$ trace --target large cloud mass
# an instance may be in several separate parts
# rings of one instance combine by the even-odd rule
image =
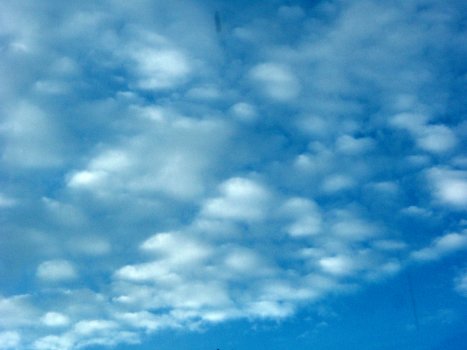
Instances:
[[[465,70],[467,36],[461,24],[465,6],[461,1],[355,1],[275,2],[238,9],[227,2],[214,7],[201,1],[71,2],[23,0],[0,3],[0,191],[0,280],[5,281],[0,290],[0,349],[70,349],[140,343],[145,335],[164,329],[193,329],[234,319],[279,320],[292,315],[305,306],[394,276],[406,269],[438,261],[466,250],[467,172],[465,106]],[[466,279],[463,273],[454,278],[456,291],[465,296]],[[415,235],[409,222],[418,222],[425,235]]]

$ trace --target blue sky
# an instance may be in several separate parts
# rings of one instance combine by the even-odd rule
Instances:
[[[467,158],[466,153],[467,5],[461,0],[252,1],[83,1],[79,2],[7,0],[0,3],[0,335],[0,350],[197,349],[461,349],[466,335],[467,293]],[[215,13],[222,24],[216,31]]]

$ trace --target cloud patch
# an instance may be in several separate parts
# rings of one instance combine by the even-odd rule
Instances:
[[[72,263],[66,260],[49,260],[41,263],[37,268],[36,277],[43,281],[49,282],[53,282],[70,281],[76,279],[78,275],[75,268]]]

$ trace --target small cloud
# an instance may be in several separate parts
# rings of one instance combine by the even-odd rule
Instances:
[[[47,312],[41,319],[41,321],[45,326],[50,327],[62,327],[67,326],[70,322],[69,318],[65,315],[61,313],[55,312]]]
[[[274,100],[281,102],[285,102],[294,99],[299,95],[300,89],[300,84],[290,68],[284,65],[276,63],[269,62],[267,63],[263,63],[256,66],[249,73],[251,79],[258,84],[259,87],[265,95]]]
[[[208,245],[181,233],[177,232],[162,232],[154,235],[142,243],[140,247],[143,251],[153,254],[167,261],[171,265],[175,265],[192,266],[197,262],[204,260],[212,254],[212,248]]]
[[[426,172],[427,178],[432,188],[435,199],[441,204],[447,205],[454,209],[465,210],[467,207],[467,171],[455,170],[447,168],[435,167],[430,169]]]
[[[429,119],[427,116],[423,115],[407,113],[403,113],[395,116],[390,120],[390,125],[396,128],[403,129],[407,131],[413,136],[418,147],[428,152],[438,154],[450,151],[457,145],[458,141],[454,132],[447,126],[440,124],[428,124]]]
[[[137,76],[137,86],[142,89],[147,90],[162,90],[174,88],[185,82],[191,72],[191,67],[188,59],[181,51],[171,48],[162,48],[158,49],[147,47],[135,49],[131,56],[135,64],[134,68]]]
[[[352,259],[346,256],[333,256],[331,257],[324,257],[319,260],[319,264],[323,271],[332,275],[343,276],[351,274],[357,269],[357,266],[354,259]]]
[[[61,336],[51,335],[46,336],[38,339],[34,342],[34,350],[54,350],[71,349],[75,341],[67,334]]]
[[[73,265],[69,261],[65,260],[51,260],[43,262],[39,265],[37,269],[36,276],[40,279],[44,281],[54,282],[65,281],[73,280],[77,278],[77,274]]]
[[[36,310],[31,306],[29,302],[30,296],[26,295],[19,295],[5,298],[0,295],[0,326],[2,329],[21,326],[25,326],[33,324],[36,317]]]
[[[425,208],[423,208],[416,206],[410,206],[402,209],[401,208],[401,213],[405,215],[423,217],[429,217],[432,215],[432,211]]]
[[[417,144],[420,148],[433,153],[443,153],[452,150],[456,146],[458,142],[455,134],[451,129],[444,125],[428,125],[423,128],[417,133]]]
[[[355,180],[351,177],[346,175],[340,174],[334,174],[324,178],[322,186],[322,190],[326,193],[331,194],[347,190],[353,188],[355,185]]]
[[[386,251],[399,251],[403,250],[407,248],[407,244],[401,241],[395,240],[380,240],[373,243],[374,247],[381,250]]]
[[[106,331],[118,328],[118,324],[116,322],[107,320],[84,320],[75,324],[73,331],[78,334],[82,336],[87,336],[94,335],[100,333],[106,332]]]
[[[247,310],[250,315],[254,317],[279,319],[289,316],[294,312],[294,308],[292,304],[269,300],[259,300],[247,305]]]
[[[14,350],[19,348],[20,347],[21,337],[19,333],[15,331],[2,331],[4,332],[0,332],[0,350],[10,350],[10,349]]]
[[[273,195],[259,182],[245,178],[237,177],[229,179],[219,186],[220,196],[206,201],[202,210],[202,214],[207,217],[229,219],[243,221],[257,221],[262,219],[265,215]]]
[[[435,239],[433,241],[428,247],[412,252],[411,255],[412,259],[422,262],[426,262],[431,261],[438,260],[445,256],[467,248],[467,230],[462,233],[450,233]]]
[[[242,102],[240,102],[235,104],[230,108],[230,112],[232,115],[240,120],[248,122],[251,121],[255,120],[257,116],[257,112],[254,106],[248,103]]]
[[[292,222],[286,227],[286,231],[292,236],[296,237],[300,237],[314,235],[320,233],[322,229],[323,221],[318,205],[309,199],[301,198],[295,197],[297,198],[292,198],[286,201],[280,209],[280,212]]]
[[[102,171],[85,170],[79,171],[70,176],[67,185],[72,188],[86,188],[91,189],[98,186],[103,183],[107,175],[105,172]]]

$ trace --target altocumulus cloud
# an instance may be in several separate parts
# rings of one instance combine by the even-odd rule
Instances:
[[[382,2],[377,0],[296,2],[277,1],[249,7],[220,2],[219,7],[229,14],[219,34],[214,27],[212,6],[201,1],[140,1],[136,4],[111,0],[99,4],[39,1],[4,1],[0,6],[0,165],[1,277],[0,300],[0,349],[74,350],[89,347],[142,343],[146,335],[166,329],[194,330],[230,320],[282,320],[331,296],[358,291],[368,284],[391,279],[406,268],[417,268],[465,254],[467,243],[464,215],[467,207],[467,160],[461,151],[466,148],[465,98],[462,93],[459,62],[466,62],[466,36],[458,22],[465,6],[459,1],[404,1]],[[452,291],[466,295],[465,272],[452,276]],[[417,220],[425,234],[415,238],[408,220]]]

